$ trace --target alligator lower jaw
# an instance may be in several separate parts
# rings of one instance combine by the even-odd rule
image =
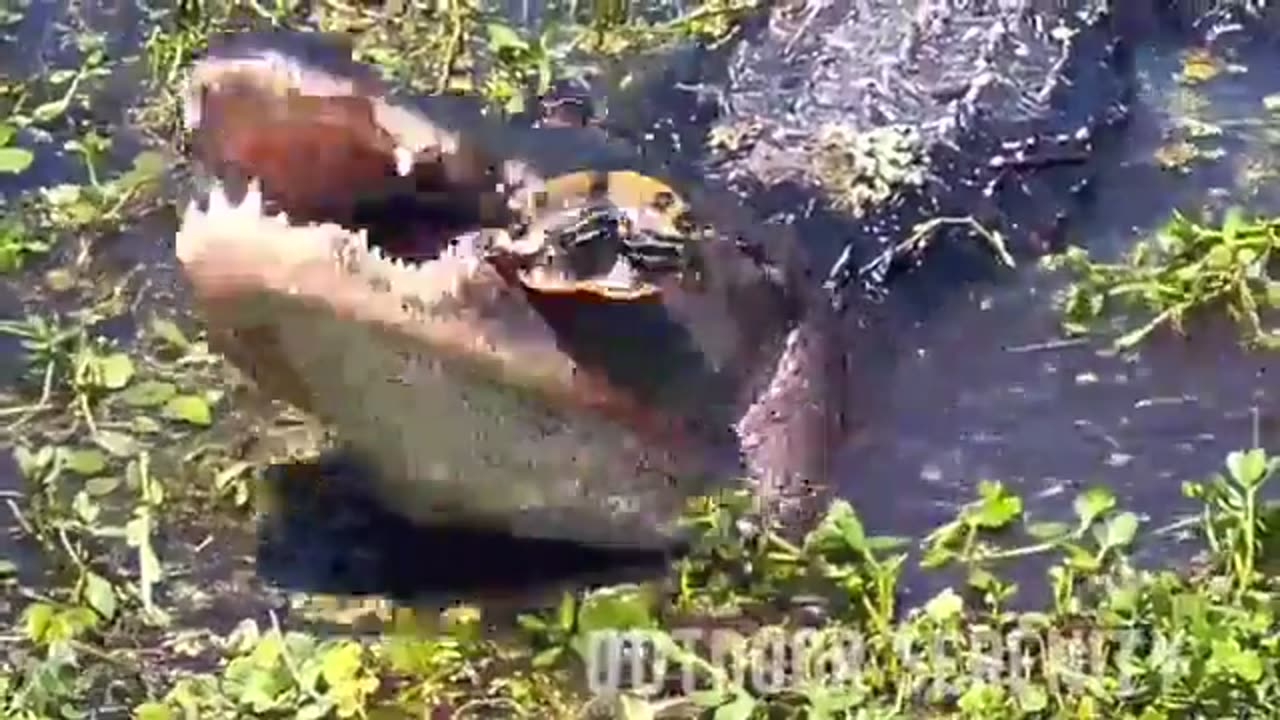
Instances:
[[[674,454],[635,434],[645,422],[644,411],[563,354],[543,319],[498,271],[457,245],[428,262],[412,263],[386,257],[360,233],[332,224],[291,225],[286,217],[263,215],[261,193],[253,183],[240,204],[230,203],[220,185],[211,190],[206,211],[190,204],[177,235],[177,255],[209,327],[211,344],[256,380],[264,394],[287,401],[333,424],[344,443],[371,466],[374,485],[387,502],[416,521],[501,528],[523,536],[551,536],[604,545],[660,547],[686,493],[671,491],[672,482],[698,483],[702,480]]]

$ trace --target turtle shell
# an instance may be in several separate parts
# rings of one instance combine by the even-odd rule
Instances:
[[[683,283],[696,281],[698,274],[698,245],[703,232],[693,220],[687,204],[670,186],[652,177],[629,171],[576,172],[550,179],[518,200],[518,221],[501,252],[517,258],[519,282],[532,291],[554,294],[583,294],[624,301],[656,296],[671,281]]]

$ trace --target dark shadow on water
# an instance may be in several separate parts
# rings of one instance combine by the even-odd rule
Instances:
[[[611,550],[562,541],[523,539],[504,533],[461,528],[419,526],[402,518],[377,501],[363,486],[368,475],[348,459],[332,456],[315,463],[302,462],[271,467],[266,481],[272,507],[259,520],[257,567],[263,579],[289,591],[357,596],[380,595],[407,602],[462,601],[536,602],[557,597],[560,590],[660,578],[687,548],[678,545],[655,549]]]

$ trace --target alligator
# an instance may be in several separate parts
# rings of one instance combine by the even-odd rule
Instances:
[[[349,43],[321,33],[276,32],[224,35],[192,67],[184,94],[184,118],[199,186],[176,231],[176,252],[213,347],[253,379],[260,390],[331,423],[344,449],[369,469],[369,484],[388,507],[419,524],[497,530],[530,539],[557,539],[610,548],[662,547],[678,539],[674,521],[687,500],[750,478],[763,511],[802,518],[822,494],[830,451],[846,430],[836,399],[845,397],[841,337],[790,229],[769,226],[724,189],[665,176],[622,145],[568,121],[524,129],[490,118],[476,100],[459,96],[406,97],[383,84],[371,68],[353,61]]]

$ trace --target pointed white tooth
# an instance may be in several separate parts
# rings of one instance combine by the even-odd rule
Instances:
[[[272,220],[282,225],[289,225],[289,219],[288,214],[282,211],[273,216]]]
[[[628,285],[635,282],[635,274],[630,264],[624,261],[618,261],[613,267],[607,275],[605,279],[613,283],[624,285]]]
[[[213,216],[221,216],[230,212],[232,208],[220,183],[215,183],[209,192],[208,203],[208,215]]]
[[[394,151],[394,155],[396,164],[396,170],[399,176],[406,177],[412,172],[414,164],[414,153],[410,150],[402,146],[397,146]]]
[[[182,110],[184,126],[188,129],[196,129],[200,126],[202,119],[202,98],[199,87],[192,81],[188,81],[182,94]]]
[[[253,179],[248,182],[246,191],[243,200],[238,209],[243,213],[247,214],[251,214],[255,217],[261,216],[263,207],[263,198],[261,190],[261,185],[259,179]]]
[[[183,225],[188,225],[197,222],[201,219],[202,214],[196,201],[193,199],[188,202],[183,215]]]

